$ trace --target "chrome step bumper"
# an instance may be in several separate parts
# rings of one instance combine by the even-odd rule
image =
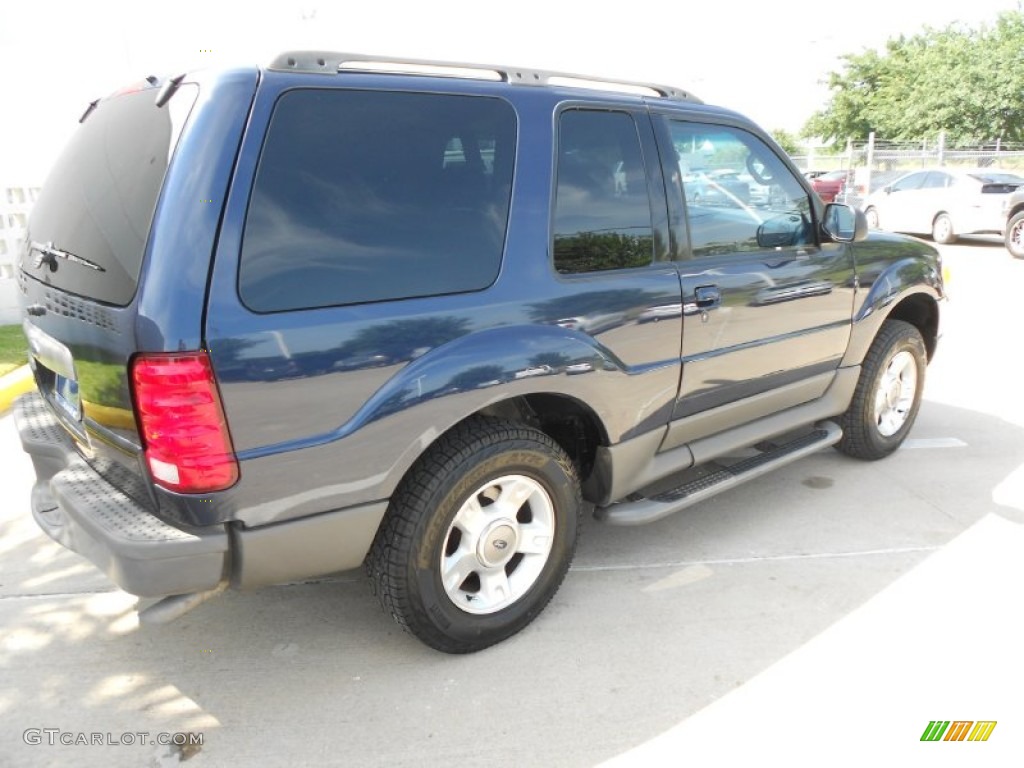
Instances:
[[[771,444],[758,454],[727,466],[721,466],[713,472],[656,495],[618,503],[595,510],[595,518],[613,525],[629,526],[646,524],[661,519],[817,451],[824,447],[834,445],[842,438],[842,429],[830,420],[818,423],[813,431],[782,444]]]
[[[216,526],[197,532],[185,531],[158,518],[98,474],[76,451],[71,439],[38,393],[32,393],[17,399],[14,409],[15,420],[23,448],[32,458],[37,478],[31,497],[32,513],[40,527],[55,541],[89,559],[116,584],[127,592],[146,597],[164,596],[206,591],[217,587],[226,578],[229,547],[229,538],[224,526]]]

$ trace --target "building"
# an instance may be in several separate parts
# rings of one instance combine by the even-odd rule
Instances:
[[[19,322],[15,275],[17,255],[26,236],[28,218],[32,207],[40,192],[39,187],[13,186],[0,186],[0,324],[10,324]]]

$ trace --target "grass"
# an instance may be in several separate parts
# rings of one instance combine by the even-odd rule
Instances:
[[[98,405],[118,407],[125,402],[127,395],[126,371],[124,366],[82,360],[78,358],[75,362],[75,367],[83,399],[87,399]]]
[[[78,360],[75,366],[82,390],[96,403],[103,405],[118,405],[123,402],[126,387],[124,367],[109,364]],[[28,346],[20,325],[0,326],[0,376],[12,371],[27,363]]]
[[[28,346],[20,325],[0,326],[0,376],[14,370],[27,362]]]

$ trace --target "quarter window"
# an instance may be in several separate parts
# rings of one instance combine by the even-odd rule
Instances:
[[[475,291],[488,287],[499,273],[511,193],[516,125],[514,111],[506,102],[493,98],[418,93],[303,89],[285,93],[276,106],[261,155],[245,225],[239,276],[239,293],[247,306],[260,313]]]
[[[561,273],[578,273],[647,266],[653,260],[653,233],[647,184],[639,138],[633,118],[628,113],[570,110],[562,113],[559,123],[558,159],[553,246],[555,269]]]

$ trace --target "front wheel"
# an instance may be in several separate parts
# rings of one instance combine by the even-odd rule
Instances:
[[[843,436],[835,448],[860,459],[874,460],[888,456],[900,446],[910,431],[920,406],[927,360],[924,341],[916,327],[904,321],[886,320],[866,355],[851,404],[840,420]]]
[[[432,648],[453,654],[477,651],[512,636],[533,620],[556,593],[569,567],[575,551],[582,505],[576,469],[559,445],[540,431],[508,421],[472,419],[450,431],[414,465],[397,489],[367,560],[368,575],[385,609],[405,629]]]
[[[933,220],[932,233],[932,237],[935,242],[942,244],[952,244],[958,240],[951,218],[946,213],[941,213]]]
[[[1012,256],[1019,258],[1024,258],[1024,210],[1011,217],[1008,223],[1004,239],[1006,247]]]

